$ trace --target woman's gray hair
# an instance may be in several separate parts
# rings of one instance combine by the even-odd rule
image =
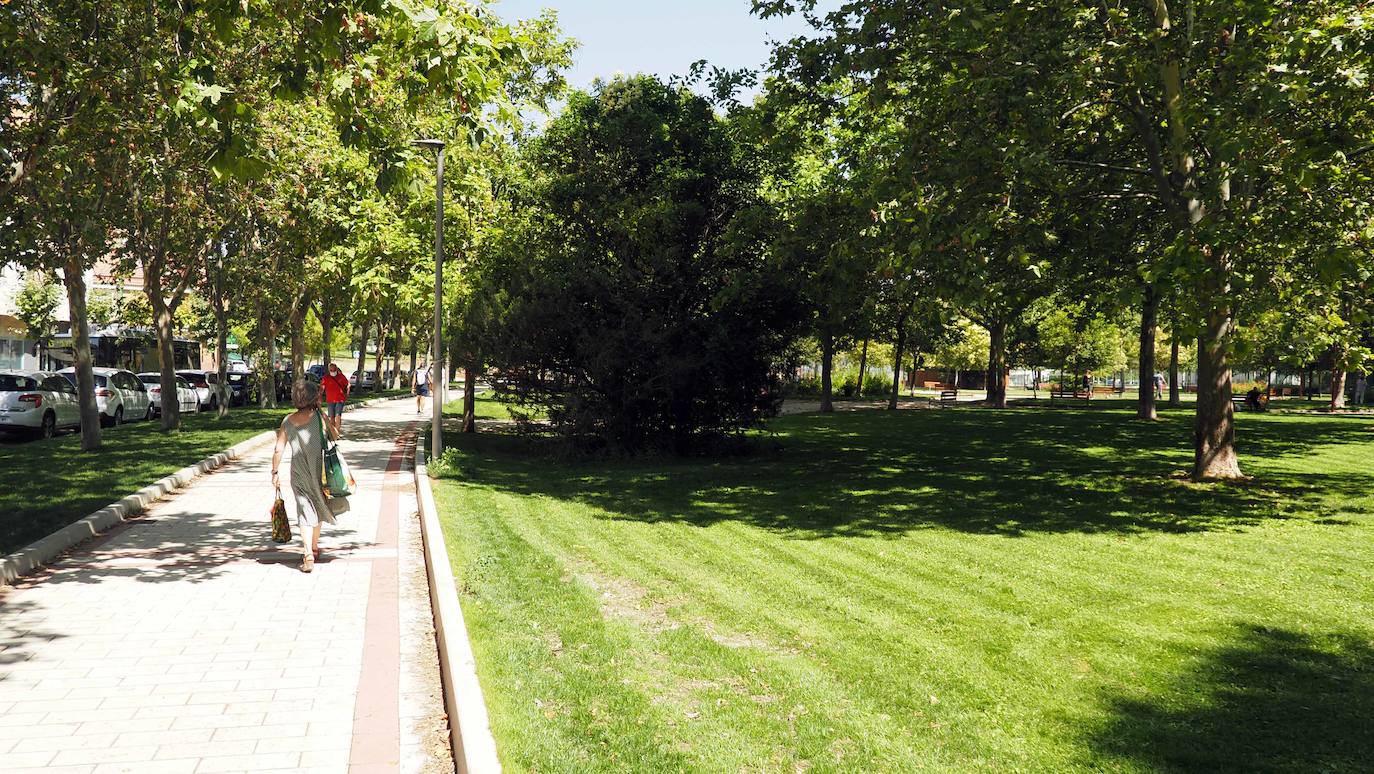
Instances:
[[[320,390],[318,384],[302,379],[297,379],[292,386],[291,395],[293,404],[297,409],[318,408],[320,401]]]

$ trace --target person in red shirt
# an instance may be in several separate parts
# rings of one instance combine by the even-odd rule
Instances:
[[[321,380],[328,408],[328,416],[333,427],[336,435],[341,434],[342,416],[344,407],[350,391],[350,384],[348,379],[339,369],[336,363],[330,363],[326,373]]]

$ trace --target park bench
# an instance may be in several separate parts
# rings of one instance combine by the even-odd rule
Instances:
[[[942,405],[953,405],[957,403],[958,393],[958,389],[953,390],[942,390],[939,397],[939,403]]]
[[[1059,400],[1082,400],[1086,405],[1090,399],[1091,393],[1085,390],[1077,389],[1071,389],[1053,388],[1050,393],[1051,399],[1051,405],[1053,405]]]
[[[1245,395],[1236,395],[1232,394],[1231,401],[1235,411],[1252,411],[1256,410],[1249,405]],[[1267,411],[1268,403],[1268,395],[1260,395],[1260,402],[1259,411]]]

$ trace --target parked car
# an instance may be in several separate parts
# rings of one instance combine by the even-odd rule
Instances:
[[[187,380],[196,391],[201,409],[206,410],[217,410],[220,401],[224,399],[217,372],[202,370],[179,370],[175,373]]]
[[[150,420],[153,416],[151,401],[144,384],[132,372],[122,369],[103,367],[92,367],[96,402],[102,426],[115,426],[131,420]],[[77,388],[76,368],[67,368],[58,372]]]
[[[62,376],[56,373],[27,370],[0,370],[0,430],[13,433],[24,433],[50,439],[59,429],[80,427],[80,415],[76,389]]]
[[[359,386],[359,374],[356,372],[349,376],[350,387],[354,389],[360,389],[364,391],[374,390],[375,386],[375,374],[371,371],[364,371],[361,375],[361,386]]]
[[[315,364],[310,366],[306,370],[307,378],[311,378],[317,383],[321,381],[327,370],[326,366],[322,364]]]
[[[256,373],[252,371],[244,372],[230,372],[226,374],[227,387],[230,394],[230,405],[235,406],[248,405],[257,401],[259,392]]]
[[[185,378],[179,375],[175,377],[179,410],[184,413],[198,413],[200,404],[196,390]],[[138,379],[146,385],[155,415],[161,415],[161,373],[138,373]]]

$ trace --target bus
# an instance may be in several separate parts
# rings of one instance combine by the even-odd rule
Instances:
[[[160,371],[161,363],[155,332],[150,329],[121,326],[92,330],[89,336],[92,356],[92,365],[98,367],[122,368],[137,373]],[[201,344],[197,341],[178,338],[173,341],[173,370],[201,370]],[[69,334],[54,337],[47,352],[56,370],[70,366],[74,364],[73,337]]]

